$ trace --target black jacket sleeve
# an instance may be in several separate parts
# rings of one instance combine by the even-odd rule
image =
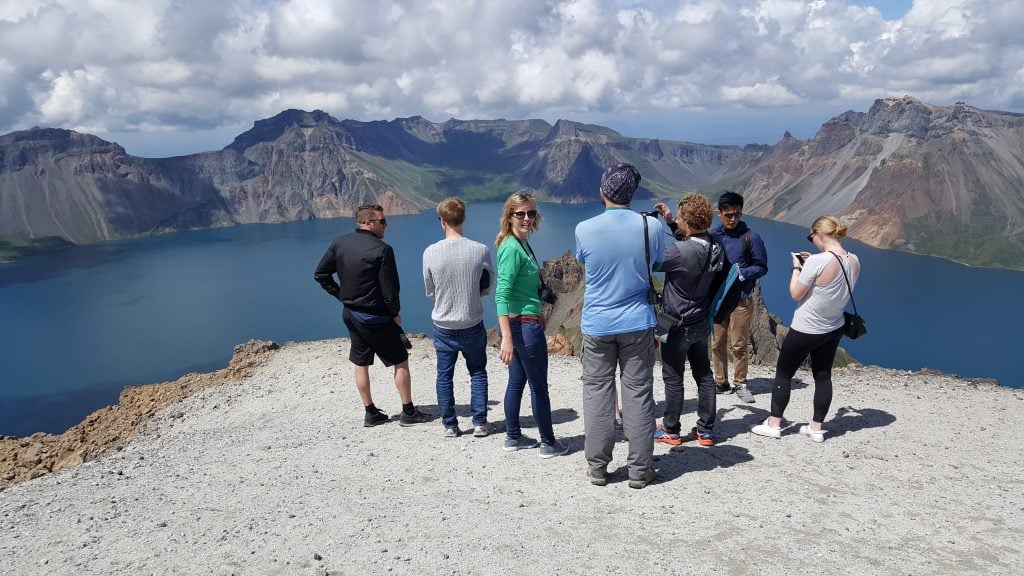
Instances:
[[[379,285],[383,299],[390,315],[393,317],[400,315],[400,284],[394,252],[391,246],[385,245],[378,277]]]
[[[317,283],[328,293],[336,298],[339,298],[340,286],[335,280],[336,266],[335,246],[333,243],[327,250],[315,269],[314,278]]]

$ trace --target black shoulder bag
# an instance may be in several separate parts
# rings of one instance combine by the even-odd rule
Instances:
[[[852,314],[844,311],[844,323],[843,327],[844,335],[851,339],[857,339],[867,334],[866,324],[863,318],[857,312],[852,290],[850,283],[841,259],[838,255],[830,251],[837,260],[846,281],[850,295],[850,301],[853,306],[854,311]]]

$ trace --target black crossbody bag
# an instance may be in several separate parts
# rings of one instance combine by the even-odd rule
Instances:
[[[838,261],[850,294],[850,301],[854,310],[852,314],[844,311],[844,323],[843,327],[844,335],[851,339],[857,339],[867,334],[866,321],[858,314],[853,294],[852,289],[841,258],[835,253],[830,251]]]

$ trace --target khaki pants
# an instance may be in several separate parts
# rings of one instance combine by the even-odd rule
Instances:
[[[728,383],[728,348],[731,352],[735,363],[733,384],[741,387],[746,385],[748,366],[748,346],[753,303],[753,297],[740,300],[737,306],[723,323],[714,325],[714,341],[712,351],[712,364],[716,386]]]

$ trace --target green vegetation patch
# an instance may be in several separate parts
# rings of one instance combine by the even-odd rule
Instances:
[[[0,263],[9,263],[33,254],[38,253],[57,250],[74,245],[61,237],[53,236],[34,239],[18,238],[12,238],[0,239]]]

